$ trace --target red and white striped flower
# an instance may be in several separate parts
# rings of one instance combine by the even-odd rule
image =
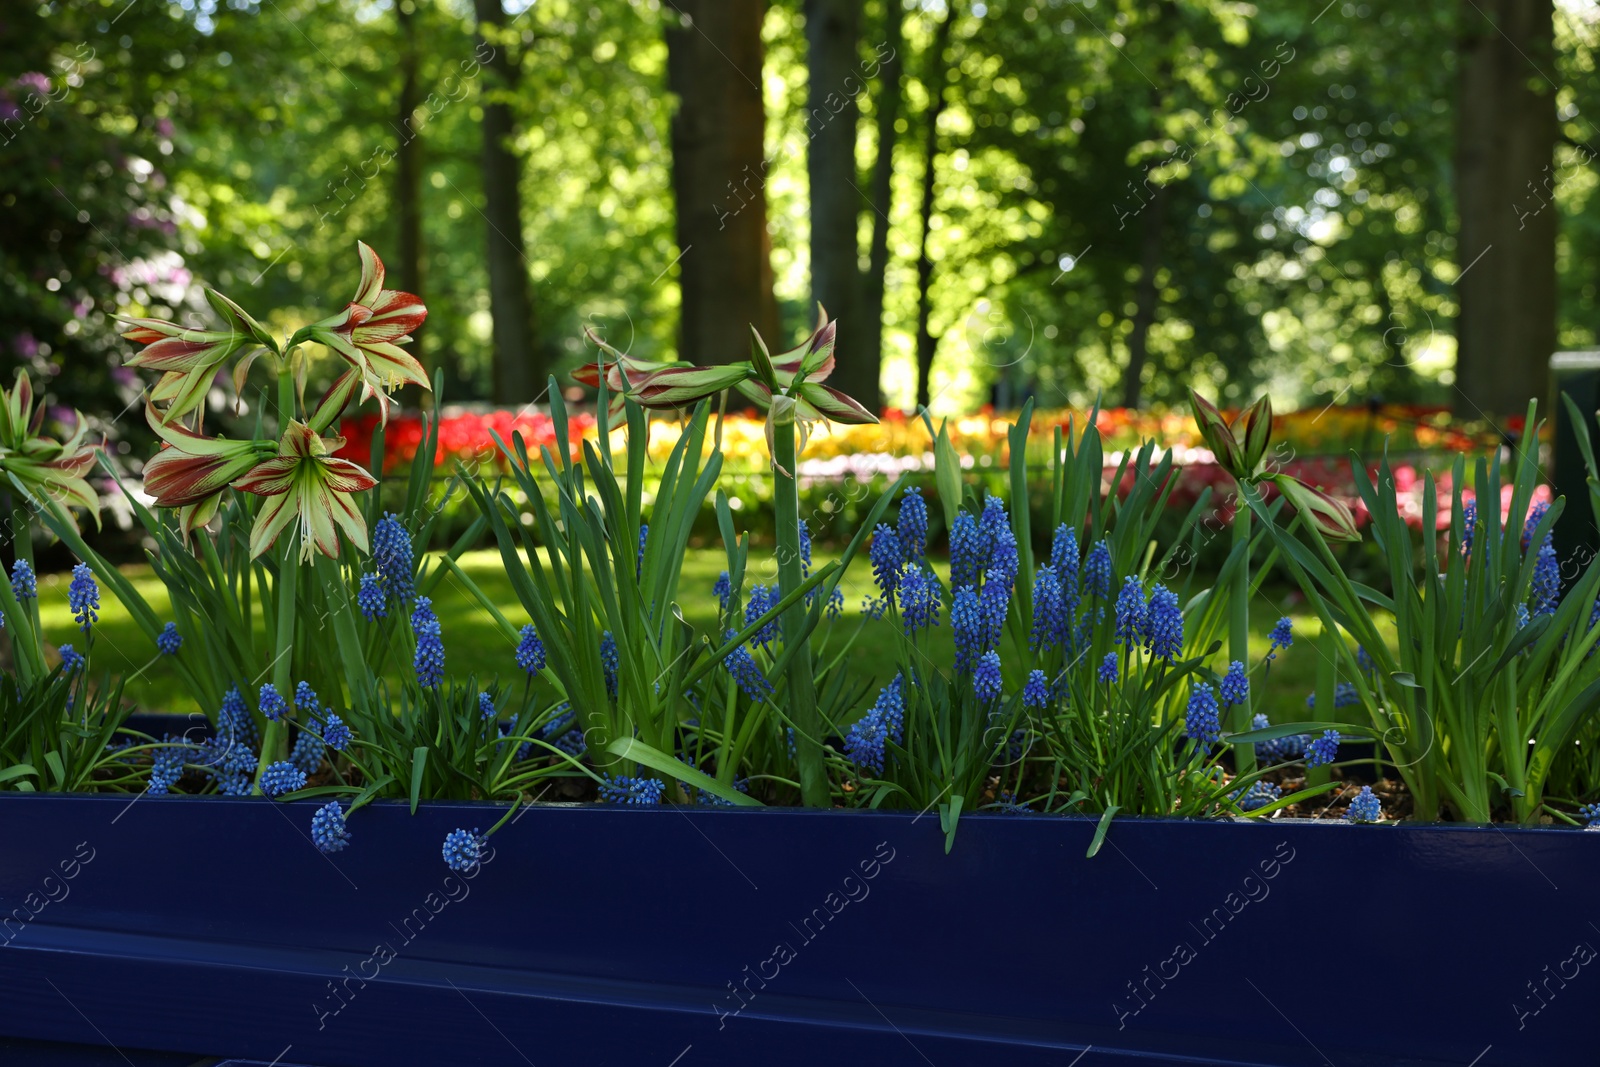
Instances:
[[[200,434],[180,423],[164,423],[159,412],[147,401],[146,410],[147,421],[164,442],[164,448],[146,463],[143,473],[145,489],[159,506],[177,508],[184,537],[208,522],[217,512],[224,489],[278,451],[274,442],[257,440],[233,440]]]
[[[349,495],[372,488],[377,482],[362,466],[331,455],[344,445],[343,438],[318,436],[307,424],[294,420],[283,437],[276,457],[260,463],[234,483],[237,489],[269,497],[257,516],[249,541],[252,559],[264,553],[293,521],[299,524],[301,561],[309,559],[314,548],[335,559],[339,551],[338,528],[364,553],[369,550],[365,520]]]
[[[390,394],[408,383],[431,389],[426,373],[418,360],[398,346],[412,340],[410,334],[424,322],[428,312],[417,295],[383,288],[385,269],[379,257],[368,244],[357,242],[362,266],[361,280],[354,298],[341,313],[302,329],[291,339],[290,347],[309,338],[329,348],[348,363],[359,379],[361,400],[377,399],[381,420],[386,424],[392,400]]]
[[[131,327],[121,336],[146,347],[125,363],[130,367],[159,372],[161,376],[151,391],[150,399],[164,406],[162,421],[170,423],[201,405],[221,365],[241,350],[253,346],[277,350],[276,343],[264,326],[227,297],[208,289],[206,296],[226,328],[222,330],[194,330],[169,321],[150,318],[126,317],[121,319]]]
[[[99,523],[99,497],[85,478],[95,464],[97,446],[87,442],[88,423],[81,413],[76,413],[76,430],[65,442],[41,434],[45,413],[43,404],[36,406],[30,379],[25,370],[19,369],[12,390],[0,390],[0,479],[13,476],[40,502],[52,506],[69,521],[73,521],[70,507],[87,508]]]

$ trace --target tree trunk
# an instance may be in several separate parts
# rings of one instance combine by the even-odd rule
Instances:
[[[1161,250],[1169,192],[1165,182],[1153,188],[1150,201],[1141,218],[1141,260],[1139,280],[1135,288],[1135,309],[1128,341],[1129,357],[1123,380],[1123,405],[1135,409],[1141,404],[1142,376],[1147,361],[1149,332],[1155,318],[1157,305],[1157,277],[1161,263]]]
[[[946,106],[946,92],[950,78],[946,54],[956,13],[956,0],[949,0],[929,50],[926,82],[930,97],[924,132],[924,151],[925,159],[920,210],[921,238],[917,269],[918,283],[917,366],[917,404],[926,408],[931,402],[931,372],[938,341],[931,333],[931,290],[933,266],[929,248],[929,239],[936,192],[936,161],[938,153],[938,122]]]
[[[680,358],[697,363],[725,363],[749,358],[752,324],[772,346],[788,347],[778,335],[764,189],[769,164],[764,155],[764,105],[761,87],[763,52],[761,32],[765,0],[668,0],[679,19],[668,18],[668,86],[679,99],[671,129],[673,179],[680,272]]]
[[[885,0],[884,48],[878,53],[880,72],[876,118],[877,146],[870,191],[873,212],[868,265],[862,288],[862,321],[864,329],[858,332],[863,370],[875,385],[881,382],[885,277],[888,264],[888,236],[892,206],[893,161],[902,91],[903,7],[894,0]]]
[[[494,49],[485,65],[482,104],[484,211],[487,222],[487,255],[493,328],[493,399],[500,404],[525,404],[533,402],[543,389],[544,368],[534,340],[532,296],[522,231],[519,163],[509,144],[514,125],[509,99],[517,80],[517,67],[495,29],[504,24],[505,16],[501,0],[474,0],[480,39]]]
[[[418,80],[418,59],[415,3],[411,0],[399,0],[395,9],[400,39],[399,65],[401,80],[397,110],[397,136],[395,201],[398,226],[398,259],[394,265],[399,289],[424,297],[421,210],[421,142],[415,125],[415,114],[422,101]],[[401,401],[409,406],[421,403],[424,391],[414,386],[407,386]],[[423,359],[420,328],[412,334],[418,339],[412,350]],[[424,367],[431,365],[423,358]]]
[[[810,263],[813,303],[821,303],[838,322],[836,345],[839,360],[829,383],[876,412],[879,398],[877,368],[863,361],[861,338],[868,332],[863,316],[857,227],[862,195],[858,189],[855,153],[859,115],[857,96],[862,91],[859,49],[862,0],[805,0],[808,65],[807,132],[810,220]]]
[[[1456,146],[1456,187],[1459,222],[1456,256],[1459,263],[1456,378],[1458,414],[1468,417],[1522,414],[1529,399],[1547,397],[1548,359],[1556,344],[1557,286],[1555,259],[1557,224],[1552,166],[1559,133],[1553,87],[1539,73],[1554,70],[1553,7],[1551,0],[1468,0],[1460,7],[1464,31],[1460,46]]]

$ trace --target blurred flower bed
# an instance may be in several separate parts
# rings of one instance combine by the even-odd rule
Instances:
[[[1371,473],[1386,446],[1394,466],[1399,511],[1413,528],[1422,524],[1424,470],[1438,473],[1442,529],[1448,522],[1453,455],[1488,455],[1503,442],[1500,432],[1485,423],[1460,422],[1443,407],[1384,405],[1308,409],[1275,416],[1270,466],[1341,497],[1363,525],[1371,518],[1356,489],[1349,459],[1353,452],[1365,458]],[[798,466],[804,507],[821,536],[852,530],[858,502],[869,502],[900,473],[932,474],[933,456],[929,434],[921,419],[890,410],[877,425],[823,426],[813,433]],[[1203,446],[1192,415],[1186,411],[1109,408],[1095,414],[1105,454],[1105,486],[1110,489],[1125,454],[1147,438],[1172,449],[1178,472],[1168,508],[1188,510],[1209,487],[1220,518],[1227,519],[1232,481]],[[531,454],[558,445],[553,421],[545,411],[446,406],[440,426],[439,473],[444,477],[458,464],[483,475],[506,469],[494,436],[510,443],[513,433],[521,433]],[[734,508],[748,515],[771,504],[764,422],[753,410],[727,414],[721,428],[725,482]],[[988,409],[948,421],[951,438],[965,468],[978,475],[991,474],[997,492],[1009,466],[1006,415]],[[424,436],[420,414],[392,416],[384,436],[384,470],[389,474],[408,469]],[[1091,414],[1083,409],[1036,410],[1028,442],[1029,459],[1038,467],[1048,458],[1058,427],[1065,438]],[[345,446],[337,455],[367,464],[378,417],[369,413],[344,423]],[[649,457],[663,462],[679,439],[681,422],[656,416],[650,423]],[[581,459],[582,441],[597,437],[595,417],[586,413],[571,416],[567,433],[573,460]],[[1123,494],[1140,475],[1131,463],[1121,476]],[[1522,434],[1520,417],[1500,427],[1511,438]],[[623,444],[621,429],[612,431],[618,448]]]

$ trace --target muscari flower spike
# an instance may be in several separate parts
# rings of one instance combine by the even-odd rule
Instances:
[[[952,599],[951,620],[956,649],[955,667],[958,674],[964,674],[970,671],[987,648],[985,622],[981,611],[979,593],[975,586],[967,585],[956,588]]]
[[[658,779],[638,777],[605,775],[605,782],[598,787],[600,798],[604,802],[642,806],[661,804],[666,783]]]
[[[605,630],[602,635],[599,651],[608,695],[614,700],[618,694],[618,675],[620,667],[619,651],[611,631]]]
[[[977,700],[982,703],[992,703],[1002,696],[1002,685],[1001,664],[998,652],[991,650],[980,659],[973,673],[973,692]]]
[[[1104,657],[1097,671],[1098,680],[1105,684],[1113,684],[1118,680],[1119,668],[1117,654],[1113,652],[1107,652]]]
[[[900,505],[897,526],[897,534],[906,562],[918,561],[925,556],[929,521],[927,506],[918,488],[906,486]]]
[[[1217,700],[1210,685],[1202,682],[1196,682],[1192,686],[1186,713],[1185,733],[1189,738],[1209,744],[1220,740],[1221,733]]]
[[[14,597],[20,602],[37,597],[36,575],[29,561],[19,557],[14,562],[11,574],[11,583]]]
[[[410,533],[393,513],[386,513],[374,526],[372,536],[372,559],[378,575],[382,580],[387,594],[400,604],[410,603],[415,597],[414,549]]]
[[[1227,672],[1220,684],[1219,691],[1223,703],[1230,706],[1244,704],[1249,698],[1249,683],[1242,661],[1234,660],[1230,664]]]
[[[1048,705],[1050,696],[1048,680],[1044,671],[1037,669],[1030,671],[1024,686],[1023,695],[1024,707],[1029,710],[1041,710]]]
[[[1285,649],[1293,645],[1292,620],[1288,617],[1280,617],[1269,634],[1270,647],[1266,657],[1269,661],[1275,658],[1277,651],[1281,648]]]
[[[388,611],[388,596],[382,579],[376,573],[365,573],[361,576],[357,599],[357,605],[364,617],[370,621],[387,617]]]
[[[1230,799],[1236,801],[1241,810],[1248,812],[1257,810],[1281,798],[1282,794],[1281,786],[1258,779],[1247,790],[1239,789],[1230,794]]]
[[[498,712],[492,695],[487,692],[480,692],[478,702],[481,719],[488,720],[497,717]]]
[[[515,653],[515,659],[519,668],[529,675],[537,673],[545,667],[547,659],[545,648],[533,624],[529,623],[521,629]]]
[[[346,816],[344,810],[338,801],[333,801],[322,806],[314,813],[311,824],[311,837],[316,847],[325,854],[341,851],[349,846],[351,837],[346,824]]]
[[[869,559],[873,569],[874,579],[884,597],[889,598],[896,592],[898,580],[905,561],[905,555],[896,530],[887,524],[880,523],[875,529],[869,549]]]
[[[319,698],[307,681],[300,681],[296,686],[294,697],[294,705],[296,710],[306,714],[315,715],[322,710]]]
[[[262,793],[269,798],[276,798],[305,787],[307,774],[292,762],[281,761],[270,764],[262,774],[259,782]]]
[[[1345,818],[1351,822],[1364,823],[1375,823],[1382,820],[1381,802],[1369,786],[1363,785],[1358,796],[1351,800]]]
[[[982,539],[976,519],[968,511],[962,511],[957,514],[950,532],[950,581],[953,588],[968,585],[976,586],[985,562],[982,551]]]
[[[1336,756],[1341,734],[1336,730],[1328,729],[1319,737],[1312,740],[1306,745],[1305,764],[1308,769],[1333,763]]]
[[[1148,606],[1144,594],[1142,583],[1136,576],[1131,575],[1126,578],[1116,601],[1115,612],[1116,620],[1115,641],[1130,649],[1140,644],[1144,638],[1147,625]]]
[[[177,654],[181,648],[183,641],[182,635],[178,632],[175,622],[168,621],[156,638],[156,644],[160,655],[173,656]]]
[[[1600,826],[1600,802],[1583,804],[1579,809],[1579,813],[1586,821],[1588,827],[1593,827]]]
[[[1147,648],[1152,655],[1169,661],[1182,655],[1184,623],[1177,595],[1158,582],[1151,593],[1147,623]]]
[[[323,734],[322,738],[327,747],[337,751],[344,751],[352,739],[352,733],[339,715],[329,712],[323,725]]]
[[[881,774],[884,766],[884,749],[887,738],[887,727],[876,705],[848,729],[844,744],[844,754],[856,767],[874,774]]]
[[[69,674],[77,672],[85,666],[86,660],[82,653],[77,652],[71,644],[63,644],[59,650],[62,664],[63,672]]]
[[[100,605],[98,586],[91,568],[85,563],[80,563],[74,566],[68,592],[69,605],[73,613],[75,621],[86,636],[90,634],[91,628],[98,619],[98,612]]]
[[[1530,590],[1531,613],[1535,617],[1553,614],[1560,602],[1561,581],[1560,568],[1555,549],[1547,537],[1546,542],[1539,548],[1532,576]]]
[[[756,584],[751,587],[744,611],[744,625],[748,627],[778,604],[781,598],[778,587],[772,587]],[[780,633],[779,617],[775,617],[751,636],[750,641],[758,647],[769,649],[772,642],[778,640]]]
[[[172,743],[175,739],[170,734],[166,738],[167,744],[154,750],[152,756],[152,764],[147,786],[147,792],[153,794],[167,794],[183,775],[188,750],[187,746]]]
[[[720,573],[713,587],[713,592],[718,598],[720,611],[725,612],[732,592],[729,572],[725,570]]]
[[[463,873],[474,870],[481,863],[483,850],[486,840],[476,829],[470,831],[458,828],[447,835],[443,843],[442,854],[445,863],[452,870]]]
[[[1103,539],[1096,542],[1084,564],[1083,571],[1085,590],[1087,594],[1103,600],[1109,599],[1112,582],[1112,562],[1108,543]]]
[[[414,656],[414,668],[417,684],[423,688],[437,688],[442,682],[444,675],[444,652],[442,642],[442,628],[428,597],[417,597],[410,621],[416,637],[416,648]]]
[[[258,706],[262,714],[271,722],[279,721],[287,712],[288,706],[274,684],[269,682],[262,685],[259,694]]]
[[[326,746],[324,740],[308,729],[302,728],[291,751],[290,762],[307,776],[314,774],[321,766]]]
[[[1036,651],[1050,649],[1061,645],[1068,631],[1069,618],[1061,585],[1053,566],[1042,566],[1037,570],[1033,590],[1034,612],[1030,637],[1030,647]]]
[[[773,688],[755,660],[746,644],[740,644],[724,659],[723,665],[743,693],[750,699],[758,703],[773,694]],[[724,632],[724,640],[731,640],[737,633],[731,629]]]
[[[898,580],[898,590],[902,620],[907,637],[914,637],[917,631],[939,624],[940,595],[938,587],[929,573],[920,567],[907,567]]]

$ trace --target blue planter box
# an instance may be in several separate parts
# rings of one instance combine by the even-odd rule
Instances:
[[[1100,856],[1086,860],[1092,820],[984,815],[964,817],[951,855],[934,814],[553,806],[531,807],[494,837],[492,857],[469,878],[448,871],[439,852],[447,831],[490,825],[504,809],[472,804],[372,805],[351,817],[351,849],[325,858],[307,837],[314,802],[276,804],[260,798],[0,795],[0,1028],[9,1038],[333,1067],[406,1064],[889,1065],[1252,1064],[1488,1067],[1593,1063],[1593,1009],[1600,987],[1593,894],[1600,881],[1600,834],[1541,829],[1119,820]]]

